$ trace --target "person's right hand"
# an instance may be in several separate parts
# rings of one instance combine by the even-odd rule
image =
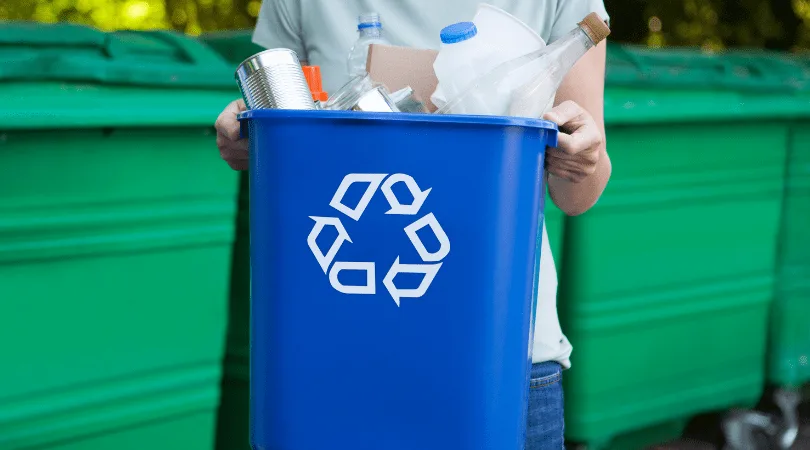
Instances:
[[[216,141],[220,152],[221,158],[226,161],[231,168],[235,170],[248,170],[248,140],[244,138],[240,138],[240,125],[237,119],[237,115],[247,109],[243,100],[239,99],[232,102],[226,107],[216,120],[215,127],[217,131],[217,137]]]

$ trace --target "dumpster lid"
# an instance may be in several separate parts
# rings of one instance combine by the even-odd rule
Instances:
[[[760,120],[787,119],[810,116],[810,96],[798,94],[807,90],[810,71],[799,59],[780,53],[757,50],[737,50],[716,54],[708,54],[695,49],[652,49],[633,46],[609,44],[606,70],[605,119],[608,124],[664,123],[674,121]]]
[[[253,30],[237,30],[213,32],[203,34],[198,38],[235,66],[239,64],[251,56],[266,49],[256,44],[252,41]]]
[[[168,31],[122,31],[107,33],[85,26],[66,24],[40,24],[29,22],[0,22],[0,130],[162,126],[212,126],[217,116],[229,102],[239,97],[231,66],[212,50],[198,40]]]
[[[805,93],[810,92],[810,56],[806,53],[784,53],[779,55],[784,60],[796,65],[800,70],[801,83],[799,89]]]
[[[42,24],[30,22],[5,22],[0,25],[0,83],[11,81],[62,81],[179,88],[234,88],[232,68],[215,52],[197,40],[169,31],[151,31],[147,32],[121,31],[106,33],[89,27],[70,24]]]
[[[794,92],[805,83],[806,72],[800,65],[778,54],[754,50],[737,51],[714,54],[709,54],[696,49],[655,49],[624,45],[608,45],[606,84],[612,86],[653,87],[659,89],[673,88],[677,89],[750,91],[760,93],[777,93]]]

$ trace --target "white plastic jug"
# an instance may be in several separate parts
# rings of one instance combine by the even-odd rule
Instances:
[[[489,4],[481,3],[472,22],[476,28],[475,42],[478,48],[486,52],[483,58],[476,58],[474,69],[460,68],[456,70],[468,70],[467,74],[456,85],[465,83],[468,85],[479,75],[485,74],[501,63],[543,48],[546,44],[542,38],[526,24],[507,12]],[[451,89],[445,88],[446,84],[442,82],[442,77],[434,63],[434,67],[439,83],[431,98],[431,102],[438,108],[444,106],[448,100],[456,97],[459,93],[455,88]],[[437,62],[445,50],[444,44],[437,58]],[[452,70],[446,66],[443,66],[442,70]]]
[[[446,26],[441,32],[442,45],[433,66],[440,88],[449,98],[458,95],[468,88],[477,77],[484,74],[485,62],[497,50],[484,43],[478,36],[477,26],[471,22],[462,22]]]

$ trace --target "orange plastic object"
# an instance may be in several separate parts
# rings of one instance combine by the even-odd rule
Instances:
[[[322,80],[319,66],[303,66],[302,69],[310,89],[314,101],[325,102],[328,98],[328,94],[322,90]]]

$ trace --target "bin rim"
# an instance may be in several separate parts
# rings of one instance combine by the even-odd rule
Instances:
[[[556,123],[541,119],[534,119],[518,117],[498,116],[454,115],[414,113],[367,112],[320,110],[291,110],[269,109],[246,110],[238,115],[239,121],[246,121],[252,119],[331,119],[350,121],[367,121],[398,122],[456,124],[463,125],[510,126],[540,129],[557,132],[558,128]]]

